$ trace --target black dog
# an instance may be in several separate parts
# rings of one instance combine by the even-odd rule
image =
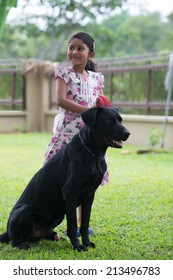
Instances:
[[[71,241],[73,248],[79,250],[86,250],[86,247],[95,247],[94,243],[90,242],[88,235],[88,229],[92,204],[94,199],[94,194],[97,188],[100,184],[107,167],[104,156],[108,147],[118,148],[122,148],[122,141],[126,141],[130,134],[128,130],[123,126],[121,117],[116,109],[103,107],[103,108],[94,107],[88,110],[81,115],[85,125],[78,134],[74,136],[70,143],[68,144],[34,175],[19,199],[13,208],[10,214],[7,226],[7,231],[0,236],[0,242],[7,242],[11,241],[14,247],[23,248],[27,248],[29,242],[42,238],[50,239],[54,240],[56,233],[52,230],[63,221],[65,213],[67,218],[68,235]],[[76,234],[77,229],[76,212],[76,208],[82,204],[82,217],[81,232],[83,245],[80,244]]]

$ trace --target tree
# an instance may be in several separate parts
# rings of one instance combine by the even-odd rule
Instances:
[[[84,26],[78,23],[64,24],[60,24],[56,27],[48,28],[44,28],[31,20],[26,20],[19,22],[16,26],[14,20],[12,24],[6,24],[4,27],[4,35],[0,41],[1,57],[6,58],[16,57],[21,58],[34,58],[44,60],[60,61],[64,60],[66,55],[65,53],[69,38],[73,34],[79,31],[84,31],[89,33],[96,40],[96,57],[119,57],[136,54],[142,54],[147,52],[168,51],[172,51],[173,33],[172,34],[173,24],[173,13],[168,16],[167,21],[163,21],[158,13],[151,13],[134,16],[130,15],[126,12],[124,12],[113,16],[108,17],[100,22],[93,19],[92,21]]]
[[[141,54],[149,52],[156,52],[165,50],[170,51],[172,50],[173,34],[172,36],[173,21],[171,25],[171,15],[169,16],[167,21],[162,21],[159,13],[148,13],[144,15],[132,16],[125,12],[105,20],[98,26],[94,30],[94,27],[89,29],[93,31],[95,30],[95,34],[97,34],[97,39],[108,43],[104,44],[100,42],[96,45],[98,45],[97,51],[100,56],[111,56],[109,57],[121,56],[137,54]],[[99,31],[104,30],[104,33]]]
[[[57,27],[57,28],[63,24],[69,27],[79,25],[84,26],[98,18],[99,16],[106,17],[110,16],[116,7],[123,7],[121,6],[129,0],[90,0],[86,1],[80,0],[38,0],[38,7],[43,8],[43,13],[35,14],[35,17],[40,18],[45,21],[47,30]],[[33,13],[30,18],[33,20]],[[30,19],[27,17],[27,21]],[[24,5],[27,7],[27,4]],[[29,5],[29,0],[28,3]]]
[[[1,37],[3,25],[10,9],[12,7],[16,7],[17,5],[17,0],[0,0],[0,37]]]
[[[116,7],[121,7],[128,0],[90,0],[86,1],[80,0],[38,0],[37,5],[38,9],[33,9],[33,14],[26,14],[25,11],[30,3],[30,1],[23,1],[23,12],[21,16],[21,25],[34,24],[41,27],[40,28],[47,38],[47,42],[43,45],[42,45],[37,57],[43,59],[50,52],[49,59],[55,60],[59,54],[59,51],[66,40],[74,30],[84,29],[89,23],[93,22],[100,16],[104,18],[110,16]],[[40,21],[43,23],[42,26],[39,25]]]

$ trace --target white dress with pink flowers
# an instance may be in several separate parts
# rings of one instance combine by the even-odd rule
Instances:
[[[67,85],[67,98],[72,100],[78,104],[86,106],[89,108],[95,105],[96,101],[101,89],[104,87],[104,78],[102,74],[97,72],[88,71],[88,76],[87,78],[75,72],[72,67],[63,68],[62,66],[57,66],[55,73],[55,79],[60,78],[64,80]],[[80,129],[84,124],[80,115],[81,114],[74,113],[61,108],[55,118],[53,129],[54,135],[51,140],[47,148],[45,155],[45,163],[51,158],[68,143],[69,143],[73,136],[78,133]],[[102,182],[102,186],[109,182],[109,177],[108,172],[106,172]]]

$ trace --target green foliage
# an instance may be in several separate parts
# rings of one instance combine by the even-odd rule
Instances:
[[[173,22],[171,14],[168,16],[167,21],[162,21],[161,17],[159,13],[152,13],[142,14],[138,16],[131,16],[126,12],[114,15],[116,7],[123,5],[124,1],[104,1],[100,0],[94,1],[86,1],[86,3],[81,5],[82,1],[67,1],[53,0],[55,1],[40,0],[40,2],[49,12],[40,15],[34,14],[31,16],[24,13],[18,19],[18,25],[15,21],[4,26],[4,34],[0,46],[2,50],[1,57],[4,58],[18,57],[23,58],[35,58],[61,61],[65,59],[65,52],[69,38],[74,33],[82,30],[88,32],[95,38],[96,44],[96,53],[97,57],[113,57],[137,54],[142,54],[147,52],[168,51],[172,50],[173,35],[172,34]],[[102,18],[102,21],[98,21],[97,18]]]
[[[51,29],[53,29],[61,24],[71,27],[80,26],[78,25],[84,26],[90,21],[94,21],[96,17],[101,16],[99,15],[109,16],[113,9],[117,7],[121,7],[123,3],[127,2],[127,0],[109,0],[105,1],[101,0],[94,0],[83,2],[83,0],[73,0],[69,1],[55,0],[40,0],[40,4],[48,8],[49,12],[45,13],[43,17],[47,23],[47,27]]]
[[[95,19],[101,15],[104,17],[108,17],[112,11],[117,7],[121,7],[127,0],[110,0],[106,1],[100,0],[85,1],[85,3],[81,0],[66,1],[58,0],[41,0],[37,3],[46,11],[42,14],[33,11],[33,15],[26,13],[21,14],[20,19],[20,26],[24,28],[21,33],[21,38],[23,41],[23,34],[27,35],[31,40],[36,38],[34,32],[30,38],[27,29],[28,31],[28,26],[34,23],[39,26],[41,26],[39,31],[44,33],[45,39],[43,44],[40,44],[39,39],[35,47],[33,46],[37,58],[46,59],[57,60],[57,53],[59,56],[59,49],[62,48],[65,39],[69,36],[71,32],[77,29],[84,28],[88,24],[95,21]],[[30,5],[29,1],[24,1],[23,6],[23,11]],[[36,51],[41,49],[41,53]],[[42,26],[38,23],[43,22]],[[31,49],[28,45],[27,43],[28,49]],[[16,26],[18,24],[12,23]],[[14,27],[15,31],[17,26]],[[4,32],[4,38],[5,36],[5,30]]]
[[[101,187],[97,190],[92,211],[90,226],[94,229],[94,233],[91,237],[92,241],[96,243],[96,249],[90,249],[86,252],[77,252],[73,251],[69,240],[64,234],[66,227],[66,220],[56,229],[58,233],[63,238],[60,242],[42,241],[37,244],[33,244],[28,251],[13,249],[10,244],[0,244],[0,259],[9,260],[57,260],[107,260],[111,259],[116,260],[173,260],[173,254],[172,231],[173,233],[172,212],[173,190],[172,174],[173,164],[172,158],[173,152],[164,151],[160,153],[137,155],[136,150],[140,147],[134,147],[126,145],[123,147],[131,152],[127,155],[123,155],[119,149],[108,149],[110,180],[110,185]],[[1,156],[0,167],[0,195],[1,199],[0,208],[0,233],[6,229],[6,224],[9,212],[33,174],[42,166],[44,160],[43,155],[47,144],[51,136],[50,134],[0,134],[0,152]]]
[[[5,0],[0,0],[0,36],[1,34],[2,28],[6,18],[11,7],[16,7],[17,5],[17,0],[9,0],[3,1]]]
[[[169,32],[172,31],[173,23],[168,17],[168,22],[163,22],[160,17],[160,13],[154,13],[136,16],[131,16],[126,12],[112,17],[103,21],[99,26],[99,30],[100,30],[95,37],[99,42],[97,50],[100,56],[106,57],[108,54],[101,50],[102,46],[101,41],[103,42],[103,36],[107,36],[109,37],[104,39],[108,48],[109,46],[109,56],[113,57],[136,54],[141,54],[149,52],[154,52],[162,50],[172,50],[172,45],[167,43],[171,35]],[[103,35],[100,28],[104,28],[105,31]],[[154,31],[157,30],[157,32]]]
[[[153,149],[154,148],[155,148],[158,143],[159,145],[160,140],[161,141],[163,137],[163,132],[159,130],[156,128],[152,128],[149,132],[149,147]]]

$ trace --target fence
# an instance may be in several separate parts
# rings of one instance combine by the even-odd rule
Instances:
[[[167,64],[159,65],[156,66],[152,65],[153,66],[148,65],[137,67],[133,69],[129,68],[122,69],[118,69],[113,72],[105,73],[106,83],[110,82],[110,90],[108,86],[106,91],[110,99],[112,104],[117,107],[120,108],[123,113],[134,114],[159,115],[163,115],[164,110],[165,106],[166,94],[167,94],[164,87],[164,79],[166,72],[167,68]],[[173,108],[173,104],[171,101],[170,107],[171,111]],[[109,89],[110,94],[108,93]]]
[[[167,69],[168,62],[169,58],[169,53],[152,53],[139,56],[120,58],[115,59],[111,58],[100,59],[96,60],[97,66],[97,71],[101,71],[104,75],[105,79],[105,87],[104,92],[109,98],[113,106],[121,109],[121,112],[127,114],[157,115],[163,115],[165,107],[167,93],[164,86],[164,81]],[[50,92],[50,108],[54,108],[56,105],[56,100],[53,93]],[[173,114],[173,103],[171,100],[170,105],[170,114]]]
[[[156,53],[152,54],[146,54],[142,56],[136,56],[119,59],[100,59],[96,60],[97,66],[97,70],[103,72],[105,79],[105,93],[109,98],[113,106],[120,108],[123,113],[130,114],[163,115],[165,106],[166,95],[167,95],[164,85],[164,81],[167,69],[169,54],[167,53]],[[0,91],[0,110],[26,110],[25,76],[23,70],[24,66],[22,61],[8,61],[3,63],[0,60],[0,82],[1,86]],[[54,110],[57,106],[54,90],[54,72],[53,70],[49,78],[49,108]],[[170,113],[172,116],[173,110],[173,103],[171,99],[170,106]]]
[[[148,54],[141,56],[129,57],[121,59],[99,59],[96,61],[97,65],[97,70],[102,72],[105,77],[105,93],[110,99],[113,106],[119,108],[120,112],[124,114],[124,118],[132,132],[132,136],[130,138],[134,144],[145,144],[149,130],[154,124],[162,130],[164,106],[165,108],[166,92],[164,86],[164,81],[169,57],[168,53]],[[0,132],[17,130],[22,131],[51,131],[54,117],[57,112],[57,108],[55,91],[54,72],[55,63],[28,60],[24,61],[12,61],[9,63],[0,61]],[[169,117],[168,123],[169,131],[167,137],[166,144],[169,148],[173,146],[170,135],[172,129],[172,117]],[[144,135],[136,136],[136,128],[140,128],[144,125],[143,129]],[[170,112],[172,115],[173,104],[171,100],[170,105]],[[134,114],[138,114],[136,117]]]
[[[25,78],[23,74],[22,76],[21,62],[19,65],[19,61],[12,60],[6,61],[2,61],[1,59],[0,64],[0,86],[1,84],[0,91],[0,110],[25,110],[26,106],[25,101]]]

